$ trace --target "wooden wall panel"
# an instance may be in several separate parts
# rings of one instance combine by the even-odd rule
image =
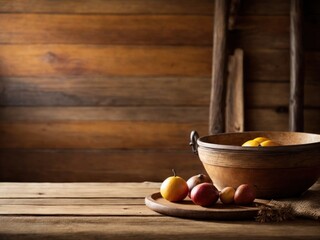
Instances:
[[[188,177],[203,170],[198,158],[192,154],[188,145],[190,130],[196,130],[202,135],[207,135],[210,80],[212,61],[213,0],[135,0],[83,1],[67,0],[63,1],[41,0],[0,0],[0,180],[9,181],[160,181],[171,173],[171,168],[176,168],[181,176]],[[230,36],[232,46],[244,48],[244,67],[246,120],[246,130],[288,130],[289,74],[289,12],[290,0],[242,0],[234,32]],[[320,133],[320,81],[319,77],[320,55],[320,1],[306,0],[304,10],[306,15],[304,36],[306,69],[305,76],[305,131]]]
[[[212,16],[198,16],[188,15],[184,16],[174,15],[161,15],[157,16],[153,15],[73,15],[31,14],[2,14],[0,17],[0,43],[8,43],[13,44],[20,43],[39,44],[43,43],[48,44],[52,43],[87,44],[114,44],[137,45],[153,44],[158,45],[186,45],[190,44],[211,46],[212,42],[212,29],[213,27]],[[15,34],[10,33],[12,29],[15,29]]]
[[[24,0],[0,0],[0,12],[9,13],[55,13],[67,13],[94,14],[98,13],[109,14],[183,14],[212,14],[212,11],[214,3],[210,0],[185,0],[182,5],[180,0],[125,0],[110,0],[106,1],[100,0],[65,0],[61,1],[43,0],[30,0],[27,2]]]
[[[260,108],[256,109],[247,109],[246,114],[246,127],[252,131],[259,131],[263,130],[276,131],[288,131],[288,122],[289,124],[288,115],[289,117],[287,108],[283,108],[279,107],[281,108],[267,109]],[[314,109],[306,109],[304,112],[304,132],[316,133],[320,134],[319,124],[320,120],[320,111],[318,107]]]
[[[113,151],[101,150],[22,150],[18,151],[6,150],[0,152],[0,177],[6,181],[30,181],[31,178],[35,181],[48,181],[52,182],[63,181],[104,181],[121,182],[125,180],[130,181],[162,181],[170,174],[173,167],[181,177],[187,178],[200,172],[204,172],[202,165],[197,156],[192,153],[191,148],[186,150],[176,151],[164,150],[166,151],[152,150],[148,151],[134,150],[115,150]]]
[[[207,104],[209,100],[209,94],[208,89],[210,82],[210,78],[180,77],[88,77],[73,77],[55,78],[34,78],[30,77],[22,78],[3,78],[1,86],[2,90],[2,94],[0,97],[0,104],[8,106],[160,106],[202,106]]]
[[[284,106],[288,106],[289,102],[289,94],[290,84],[288,83],[276,82],[278,83],[262,82],[252,82],[246,84],[245,94],[246,96],[246,105],[249,107],[269,107]],[[320,84],[315,84],[309,83],[311,84],[305,84],[304,88],[307,93],[304,97],[305,101],[304,100],[305,107],[320,107],[320,95],[318,94],[320,91]]]
[[[110,0],[106,1],[96,0],[91,0],[90,2],[83,0],[64,0],[63,2],[46,0],[31,0],[27,2],[23,0],[0,0],[0,12],[11,13],[63,13],[90,13],[119,14],[202,14],[212,15],[214,7],[214,1],[210,0],[185,0],[182,5],[180,0],[129,0]],[[289,8],[289,4],[287,0],[270,0],[266,1],[246,0],[241,4],[241,12],[245,14],[264,15],[288,15]]]
[[[31,0],[27,1],[23,0],[0,0],[0,12],[9,13],[74,13],[85,14],[89,13],[94,14],[98,13],[109,14],[189,14],[212,15],[214,7],[214,1],[210,0],[184,0],[182,5],[180,0],[125,0],[110,0],[106,1],[96,0],[90,0],[90,2],[85,0],[66,0],[62,1],[42,0]],[[266,1],[260,0],[242,0],[240,7],[240,14],[247,15],[270,15],[274,16],[281,15],[289,15],[290,3],[288,0],[270,0]],[[320,14],[320,3],[316,0],[305,0],[306,9],[309,14]]]
[[[259,81],[289,81],[290,66],[289,63],[290,54],[289,50],[265,49],[253,51],[250,50],[244,52],[244,70],[247,75],[245,75],[246,80]],[[319,78],[317,73],[320,65],[320,52],[316,51],[306,51],[305,54],[305,82],[314,82],[319,85]]]
[[[203,124],[191,123],[173,123],[130,121],[89,121],[83,122],[73,121],[71,122],[42,122],[28,123],[0,123],[0,148],[27,148],[58,149],[62,148],[89,149],[143,149],[152,148],[179,149],[189,147],[189,137],[191,130],[196,129],[200,131],[205,132],[207,126]]]
[[[28,77],[32,76],[37,78],[58,77],[62,81],[67,77],[73,76],[82,77],[120,76],[125,77],[166,77],[170,76],[181,77],[195,77],[200,79],[204,77],[210,77],[211,71],[211,56],[212,52],[210,47],[190,46],[130,46],[96,45],[37,45],[22,45],[0,45],[0,58],[1,66],[0,77],[5,81],[4,77]],[[265,49],[267,50],[247,51],[244,55],[244,70],[246,74],[245,78],[250,80],[259,81],[289,81],[289,50],[281,50]],[[318,73],[320,61],[320,52],[306,52],[305,56],[306,64],[306,81],[313,81],[318,83]],[[55,79],[52,80],[54,85]]]
[[[31,107],[18,107],[6,107],[1,109],[0,116],[0,123],[35,122],[39,122],[43,121],[50,122],[77,121],[136,121],[157,122],[192,123],[197,122],[207,124],[207,119],[208,111],[207,107],[191,106],[193,107],[173,106],[135,106],[131,107],[127,106],[123,106],[119,107],[115,106],[107,107],[99,107],[95,106],[91,107],[65,107],[67,106],[59,107],[49,107],[45,106]]]
[[[192,78],[188,77],[170,78],[129,78],[124,77],[108,78],[79,78],[74,77],[63,79],[41,78],[3,78],[2,93],[0,97],[0,104],[7,106],[178,106],[206,106],[210,98],[210,78]],[[246,105],[249,107],[264,107],[287,106],[289,99],[289,82],[274,81],[248,81],[245,85],[245,91]],[[309,94],[305,94],[305,107],[320,107],[320,84],[310,80],[311,81],[305,83],[305,89]]]
[[[150,123],[157,122],[164,123],[189,124],[197,123],[197,127],[204,130],[208,124],[207,120],[209,111],[206,106],[200,107],[199,106],[193,107],[160,107],[156,106],[152,107],[138,107],[6,107],[1,110],[0,120],[0,124],[30,123],[49,122],[54,123],[79,122],[86,123],[94,121],[107,122],[118,122],[131,124],[135,122],[145,122]],[[277,122],[279,122],[278,130],[286,131],[288,128],[288,106],[284,105],[279,105],[271,107],[255,107],[247,108],[246,113],[246,119],[248,123],[249,130],[267,130],[270,128],[275,129],[277,126]],[[320,114],[319,107],[310,107],[305,109],[305,123],[306,131],[320,132],[319,127],[319,121]],[[203,135],[207,135],[207,131],[202,131],[195,129]],[[268,118],[268,122],[263,120]]]
[[[187,178],[192,175],[203,171],[202,166],[197,156],[196,157],[186,145],[186,149],[176,150],[163,150],[159,149],[139,150],[134,149],[130,150],[115,150],[101,149],[97,150],[65,149],[52,150],[30,149],[19,150],[15,149],[2,149],[0,152],[0,175],[2,180],[7,181],[37,181],[130,181],[161,181],[169,175],[171,168],[175,168],[183,178]],[[286,131],[288,128],[288,113],[279,111],[275,109],[251,109],[246,112],[247,119],[247,123],[250,124],[251,130],[263,130]],[[318,110],[305,110],[305,132],[316,132],[320,133],[319,129],[320,115]],[[202,108],[203,114],[196,117],[195,121],[206,121],[208,113],[208,108]],[[13,109],[7,110],[7,116],[1,119],[11,120],[13,114],[19,114],[19,109]],[[204,130],[198,129],[200,136],[206,135],[207,126]],[[40,117],[36,114],[30,114],[35,122]],[[57,113],[48,118],[49,113],[46,113],[46,119],[52,119]],[[18,119],[21,121],[30,121],[30,119]],[[29,109],[20,109],[21,112]],[[61,108],[60,111],[67,111]],[[78,113],[82,113],[79,108]],[[83,112],[85,116],[87,112]],[[48,111],[44,109],[41,111]]]
[[[1,66],[0,77],[6,76],[15,77],[29,76],[46,77],[87,76],[142,76],[146,77],[153,76],[193,76],[202,77],[209,74],[211,67],[211,53],[210,48],[199,47],[195,46],[140,46],[86,45],[0,45],[0,56]]]
[[[11,44],[106,44],[137,45],[187,45],[212,46],[213,15],[172,15],[101,15],[35,14],[0,14],[0,43]],[[258,49],[288,49],[290,41],[289,38],[289,16],[239,16],[233,32],[230,38],[232,43],[247,50]],[[320,42],[320,35],[317,30],[319,25],[320,19],[320,15],[313,15],[306,18],[305,44],[307,50],[320,50],[317,42]],[[13,35],[11,29],[16,29]]]

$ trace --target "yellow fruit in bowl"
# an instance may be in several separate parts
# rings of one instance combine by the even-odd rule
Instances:
[[[282,145],[276,142],[271,140],[266,140],[268,141],[265,141],[261,143],[260,142],[260,146],[264,147],[275,146],[280,146]]]
[[[247,147],[256,147],[263,146],[261,147],[278,146],[282,146],[278,142],[271,140],[265,137],[257,137],[254,139],[252,139],[245,142],[242,146]]]
[[[264,137],[259,137],[252,139],[256,141],[260,143],[261,143],[265,141],[270,140],[271,139]]]
[[[175,202],[182,201],[188,195],[189,189],[187,184],[185,180],[175,174],[174,170],[173,169],[174,176],[169,177],[165,179],[161,185],[160,190],[160,192],[163,198],[171,202]]]
[[[255,147],[259,146],[259,142],[254,140],[250,140],[246,141],[243,145],[242,143],[242,146],[247,147]]]

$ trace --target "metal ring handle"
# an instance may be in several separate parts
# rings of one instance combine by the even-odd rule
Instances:
[[[198,154],[198,146],[197,141],[199,137],[199,133],[198,135],[197,131],[193,130],[190,134],[190,141],[189,145],[191,146],[192,150],[192,151],[194,154]]]

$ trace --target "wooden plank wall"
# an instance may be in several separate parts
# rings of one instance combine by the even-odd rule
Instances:
[[[212,50],[213,10],[214,0],[98,0],[84,1],[66,0],[62,1],[40,0],[0,0],[0,173],[0,181],[159,181],[171,174],[171,168],[175,168],[180,175],[187,177],[203,170],[197,157],[192,154],[188,145],[190,131],[196,129],[202,136],[208,133],[208,115]],[[241,6],[237,23],[231,38],[233,47],[243,47],[245,57],[244,68],[245,82],[246,130],[288,130],[289,70],[289,0],[243,0]],[[306,20],[305,45],[306,49],[305,118],[305,131],[319,133],[320,85],[319,73],[320,59],[320,2],[308,0],[306,4]]]

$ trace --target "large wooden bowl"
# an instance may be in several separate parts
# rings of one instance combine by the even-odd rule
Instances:
[[[197,152],[202,163],[205,169],[217,188],[220,190],[228,185],[237,188],[240,184],[247,183],[255,185],[257,189],[257,197],[268,199],[298,196],[304,192],[316,182],[320,175],[320,135],[315,134],[292,132],[255,132],[227,133],[200,137],[194,130],[191,134],[191,144],[195,152]],[[260,136],[264,136],[280,143],[283,146],[271,147],[242,147],[241,145],[248,140],[253,139]]]

